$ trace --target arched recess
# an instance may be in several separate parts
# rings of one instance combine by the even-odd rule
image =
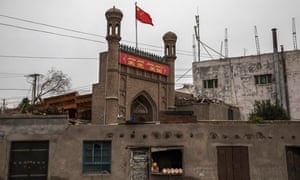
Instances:
[[[132,121],[143,122],[152,121],[156,121],[157,117],[157,108],[155,103],[151,97],[147,92],[143,91],[136,96],[135,96],[131,102],[130,114],[130,118]]]

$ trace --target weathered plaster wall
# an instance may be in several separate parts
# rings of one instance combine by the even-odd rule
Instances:
[[[176,110],[181,111],[193,111],[195,116],[197,117],[197,120],[228,120],[228,109],[231,109],[233,112],[233,120],[240,120],[240,113],[238,108],[234,107],[232,107],[223,103],[202,103],[204,104],[198,103],[200,104],[184,105],[178,105],[176,106]]]
[[[66,120],[66,116],[50,116],[52,117],[44,116],[40,116],[36,117],[32,116],[24,116],[20,118],[16,118],[12,116],[6,117],[1,116],[0,119],[0,180],[6,180],[8,176],[9,160],[11,141],[23,141],[44,140],[48,140],[50,143],[50,158],[51,154],[52,147],[55,147],[56,143],[68,126]],[[54,162],[49,159],[49,167]]]
[[[64,131],[59,130],[55,133],[56,126],[51,126],[41,131],[31,132],[31,128],[27,127],[28,133],[24,131],[20,132],[19,127],[6,131],[5,136],[0,139],[1,148],[0,149],[0,174],[3,179],[7,179],[7,172],[10,142],[20,140],[50,140],[50,145],[48,174],[49,180],[89,180],[98,179],[102,180],[115,179],[128,179],[129,175],[130,147],[172,146],[183,146],[183,163],[184,175],[179,179],[187,179],[189,178],[205,180],[217,179],[217,146],[247,146],[249,153],[250,176],[252,180],[283,180],[287,179],[287,170],[286,163],[285,146],[300,146],[300,132],[299,134],[300,123],[296,122],[272,122],[264,124],[253,124],[245,122],[229,121],[223,121],[213,122],[207,121],[201,123],[179,124],[115,125],[108,126],[100,125],[88,125],[70,126]],[[84,140],[112,140],[112,173],[104,175],[82,175],[82,148]],[[150,180],[164,179],[168,179],[169,177],[154,176],[150,175]],[[7,129],[11,125],[5,125],[1,128]]]
[[[299,91],[300,85],[300,52],[299,50],[297,51],[293,51],[285,54],[286,59],[287,77],[288,82],[287,87],[288,85],[288,91],[290,107],[291,119],[296,120],[300,120],[300,95]]]
[[[271,100],[271,102],[275,102],[276,96],[275,83],[271,84],[261,85],[256,85],[254,75],[273,74],[273,79],[274,81],[273,65],[273,54],[264,54],[260,56],[252,56],[232,58],[200,62],[193,62],[193,76],[196,95],[204,95],[213,98],[221,99],[226,103],[240,107],[241,113],[241,119],[247,120],[249,114],[253,109],[254,100]],[[299,93],[296,93],[300,86],[298,69],[300,68],[300,51],[293,51],[285,53],[287,68],[287,72],[288,88],[292,120],[300,119],[300,115],[299,111],[300,107],[299,103],[300,97]],[[218,79],[218,88],[212,89],[207,89],[203,88],[203,80],[208,80],[210,79]],[[280,84],[283,89],[285,84]]]

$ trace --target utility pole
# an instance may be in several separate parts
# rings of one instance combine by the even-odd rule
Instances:
[[[6,107],[6,100],[5,99],[1,100],[3,101],[1,111],[2,115],[5,111]]]
[[[224,41],[225,45],[225,58],[228,58],[228,32],[226,27],[225,29],[225,37]]]
[[[199,19],[199,15],[196,15],[195,17],[196,21],[196,25],[194,27],[195,34],[198,44],[198,62],[200,62],[200,30]]]
[[[38,86],[39,82],[38,84],[39,80],[39,76],[40,78],[41,74],[34,73],[36,74],[32,74],[25,76],[28,77],[33,78],[32,85],[32,104],[36,103],[35,102],[36,96],[38,92],[39,84]]]
[[[193,52],[193,61],[196,62],[197,61],[196,58],[196,49],[195,38],[195,34],[193,34],[193,46],[192,44]]]
[[[255,40],[257,52],[257,55],[260,55],[260,48],[259,39],[258,35],[257,28],[255,25],[254,28]]]
[[[294,50],[297,50],[297,41],[296,32],[296,28],[295,17],[293,17],[292,20],[292,32],[293,38]]]

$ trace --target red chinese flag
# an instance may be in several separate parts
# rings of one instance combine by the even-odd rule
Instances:
[[[153,27],[152,19],[150,15],[146,12],[137,6],[136,7],[136,19],[143,23],[152,25]]]

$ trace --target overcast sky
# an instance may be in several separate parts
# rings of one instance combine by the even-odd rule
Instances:
[[[107,50],[105,37],[106,25],[105,12],[114,5],[123,12],[123,18],[121,26],[122,43],[135,46],[135,12],[133,0],[0,0],[0,98],[6,100],[9,107],[18,104],[22,97],[31,97],[31,81],[23,76],[34,73],[46,74],[51,68],[61,70],[72,78],[72,90],[78,90],[81,94],[90,92],[92,84],[98,82],[98,53]],[[178,0],[138,0],[137,2],[140,7],[151,15],[154,26],[138,23],[138,34],[139,48],[162,55],[162,35],[170,30],[178,35],[177,46],[176,74],[177,78],[191,68],[193,60],[192,46],[195,21],[195,15],[200,14],[200,37],[202,41],[220,52],[221,43],[224,39],[226,27],[228,31],[228,51],[230,57],[249,55],[256,54],[256,50],[254,34],[254,25],[257,25],[261,53],[267,53],[272,52],[271,28],[278,28],[279,44],[283,44],[286,50],[293,50],[292,27],[292,16],[296,19],[297,36],[300,36],[300,0],[188,0],[184,1]],[[95,35],[89,35],[26,22],[24,20],[65,28]],[[176,82],[178,87],[183,83],[191,83],[192,79],[189,75]],[[207,53],[201,47],[201,60],[209,60]],[[4,56],[24,56],[23,58],[9,57]],[[217,60],[220,56],[211,52]],[[45,57],[49,58],[26,58],[24,57]],[[85,40],[74,37],[85,38]]]

